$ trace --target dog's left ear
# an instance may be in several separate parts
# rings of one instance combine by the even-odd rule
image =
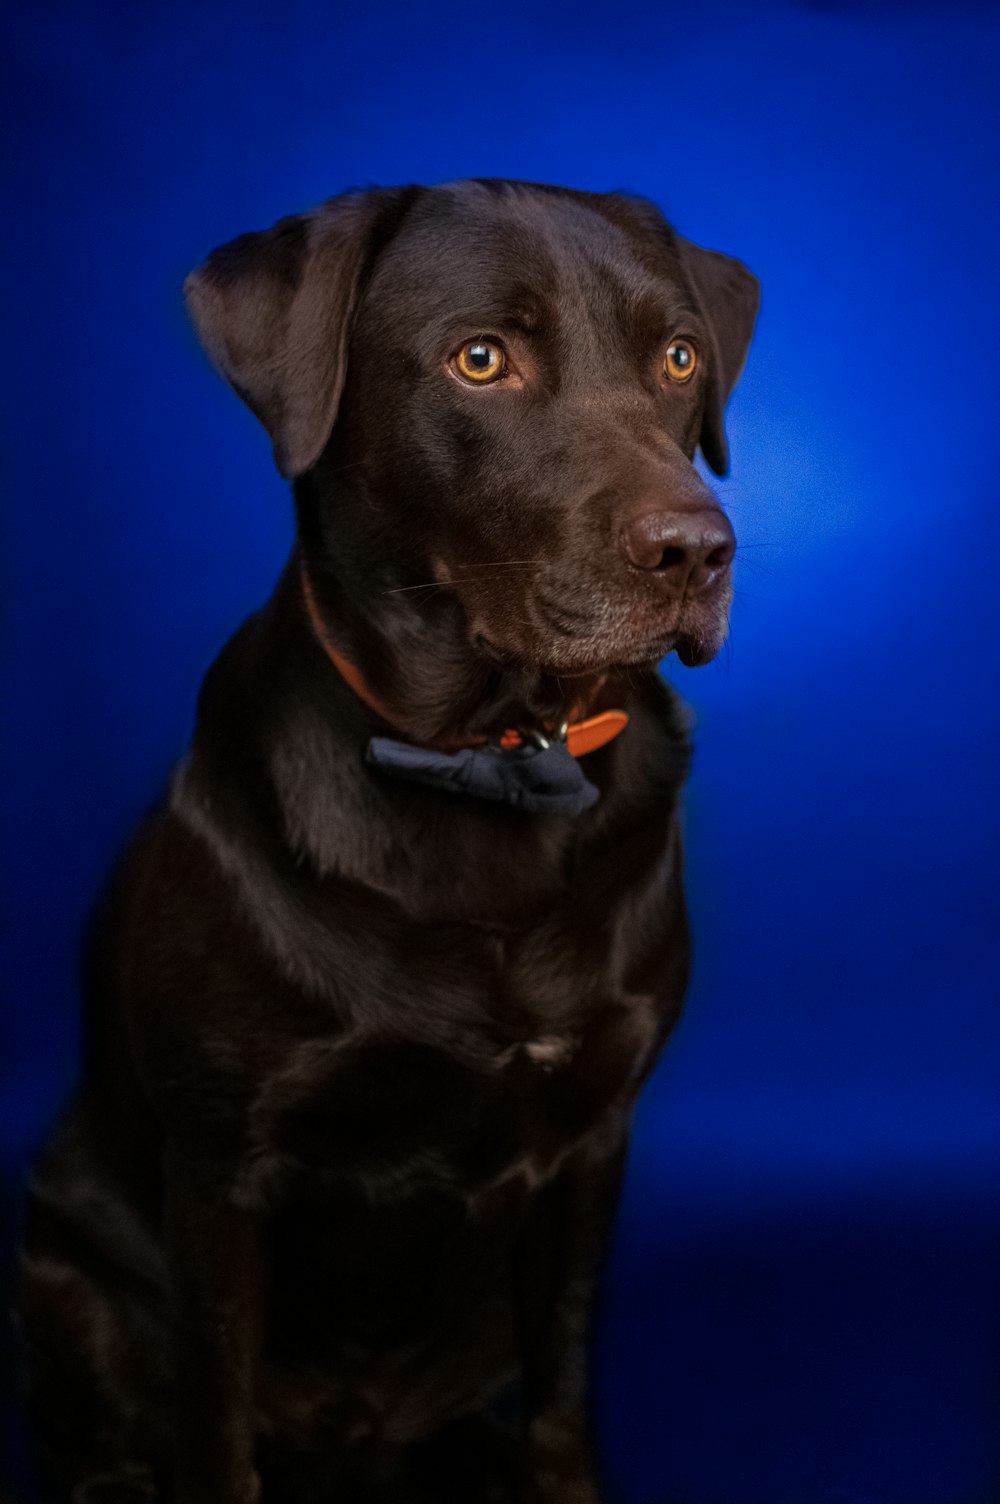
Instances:
[[[759,305],[759,283],[741,262],[721,253],[704,249],[676,235],[676,245],[707,325],[713,348],[709,351],[710,367],[700,441],[700,446],[707,462],[718,476],[728,472],[728,449],[723,420],[724,408],[744,366]]]
[[[332,430],[344,382],[351,320],[365,276],[379,248],[388,240],[418,189],[372,190],[343,194],[307,214],[284,218],[269,230],[245,234],[215,250],[184,284],[187,305],[204,346],[227,379],[269,432],[278,469],[289,480],[301,474],[317,460]]]

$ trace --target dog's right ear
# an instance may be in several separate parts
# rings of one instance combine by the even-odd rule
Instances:
[[[332,430],[344,381],[351,320],[362,285],[378,250],[388,241],[419,189],[369,190],[332,198],[311,213],[282,219],[272,229],[243,235],[217,249],[185,282],[185,299],[200,338],[218,368],[268,430],[278,470],[289,480],[303,473],[318,459]]]

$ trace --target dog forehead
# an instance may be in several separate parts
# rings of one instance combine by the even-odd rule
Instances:
[[[418,311],[423,318],[447,317],[452,311],[479,308],[493,313],[508,310],[526,324],[541,323],[556,309],[574,305],[586,312],[631,308],[642,302],[661,304],[673,300],[669,276],[656,276],[640,256],[626,230],[574,195],[516,185],[466,182],[426,190],[390,244],[381,252],[365,302],[376,301],[384,308]]]

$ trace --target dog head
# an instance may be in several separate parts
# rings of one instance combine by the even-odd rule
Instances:
[[[757,308],[757,283],[738,261],[684,241],[644,200],[494,180],[353,193],[222,247],[187,281],[186,296],[201,337],[228,380],[269,430],[279,470],[296,481],[304,550],[312,562],[335,573],[344,559],[369,597],[434,588],[476,653],[559,675],[588,674],[616,665],[656,662],[673,648],[689,665],[708,662],[726,637],[734,538],[728,519],[692,464],[697,446],[717,474],[728,466],[722,410],[744,362]]]

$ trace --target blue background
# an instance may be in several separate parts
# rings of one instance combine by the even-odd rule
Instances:
[[[186,744],[199,677],[233,626],[268,593],[291,540],[291,509],[263,433],[202,358],[180,307],[181,279],[212,245],[353,185],[496,174],[649,194],[691,239],[741,255],[765,287],[758,335],[729,416],[734,475],[720,487],[741,539],[731,648],[708,670],[665,669],[698,712],[698,748],[687,819],[697,964],[686,1021],[644,1098],[597,1338],[597,1415],[612,1498],[623,1504],[994,1504],[1000,1496],[998,985],[995,582],[1000,120],[1000,14],[988,5],[751,3],[418,5],[186,0],[172,5],[7,3],[2,252],[6,339],[3,412],[2,893],[4,962],[0,1158],[12,1226],[25,1155],[73,1078],[77,1055],[75,957],[84,916],[118,847]]]

